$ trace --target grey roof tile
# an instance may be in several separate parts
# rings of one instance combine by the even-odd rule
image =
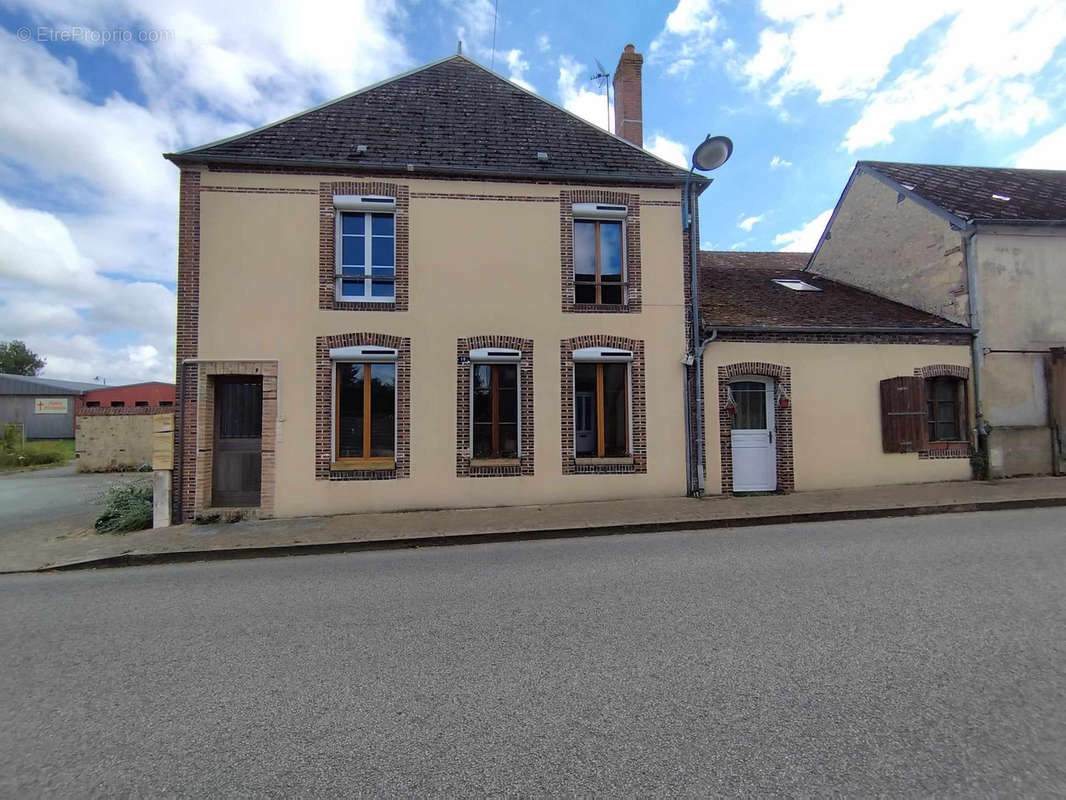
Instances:
[[[167,155],[177,162],[201,160],[278,163],[320,163],[373,172],[406,171],[409,164],[415,165],[416,172],[499,173],[520,175],[606,176],[678,183],[687,172],[586,122],[462,56],[454,56],[271,125],[226,140]],[[537,160],[538,150],[549,153],[548,161]],[[357,152],[360,145],[367,146],[364,155]]]

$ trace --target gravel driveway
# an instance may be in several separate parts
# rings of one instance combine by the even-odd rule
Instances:
[[[107,487],[117,482],[133,480],[142,476],[136,473],[77,473],[73,464],[50,469],[0,475],[0,568],[3,568],[3,554],[14,548],[39,548],[42,543],[60,536],[76,535],[84,532],[91,527],[100,510],[97,500]]]

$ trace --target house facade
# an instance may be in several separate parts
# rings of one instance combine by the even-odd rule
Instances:
[[[705,492],[709,494],[821,489],[969,479],[973,414],[969,328],[803,270],[810,254],[705,252],[700,254],[700,296],[703,351]]]
[[[680,204],[686,172],[584,122],[459,55],[243,136],[166,156],[181,168],[178,297],[178,412],[175,431],[174,520],[187,520],[218,507],[243,507],[281,516],[401,509],[504,505],[683,494],[685,485],[684,365],[688,287]],[[618,63],[627,96],[639,98],[640,58],[630,47]]]
[[[1066,280],[1062,277],[1066,255],[1066,172],[861,162],[856,166],[808,267],[810,271],[862,288],[971,327],[976,331],[973,346],[976,428],[991,475],[1060,474],[1065,470],[1063,428],[1066,417],[1066,314]]]

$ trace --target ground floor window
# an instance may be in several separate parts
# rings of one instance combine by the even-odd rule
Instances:
[[[578,457],[594,458],[623,457],[629,455],[629,436],[628,363],[577,363],[574,367],[574,418],[575,452]]]
[[[958,378],[949,376],[940,376],[925,379],[925,391],[927,411],[928,441],[932,442],[943,441],[959,441],[963,440],[964,396],[963,392],[964,382]]]
[[[336,364],[335,387],[336,394],[335,411],[335,453],[337,461],[383,459],[391,461],[395,458],[396,363],[362,363],[340,362]]]
[[[473,458],[519,458],[519,408],[518,363],[476,363],[472,368]]]

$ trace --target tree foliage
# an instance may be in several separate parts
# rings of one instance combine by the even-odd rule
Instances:
[[[45,360],[27,348],[25,342],[16,339],[9,341],[0,341],[0,373],[28,376],[36,376],[45,365]]]

